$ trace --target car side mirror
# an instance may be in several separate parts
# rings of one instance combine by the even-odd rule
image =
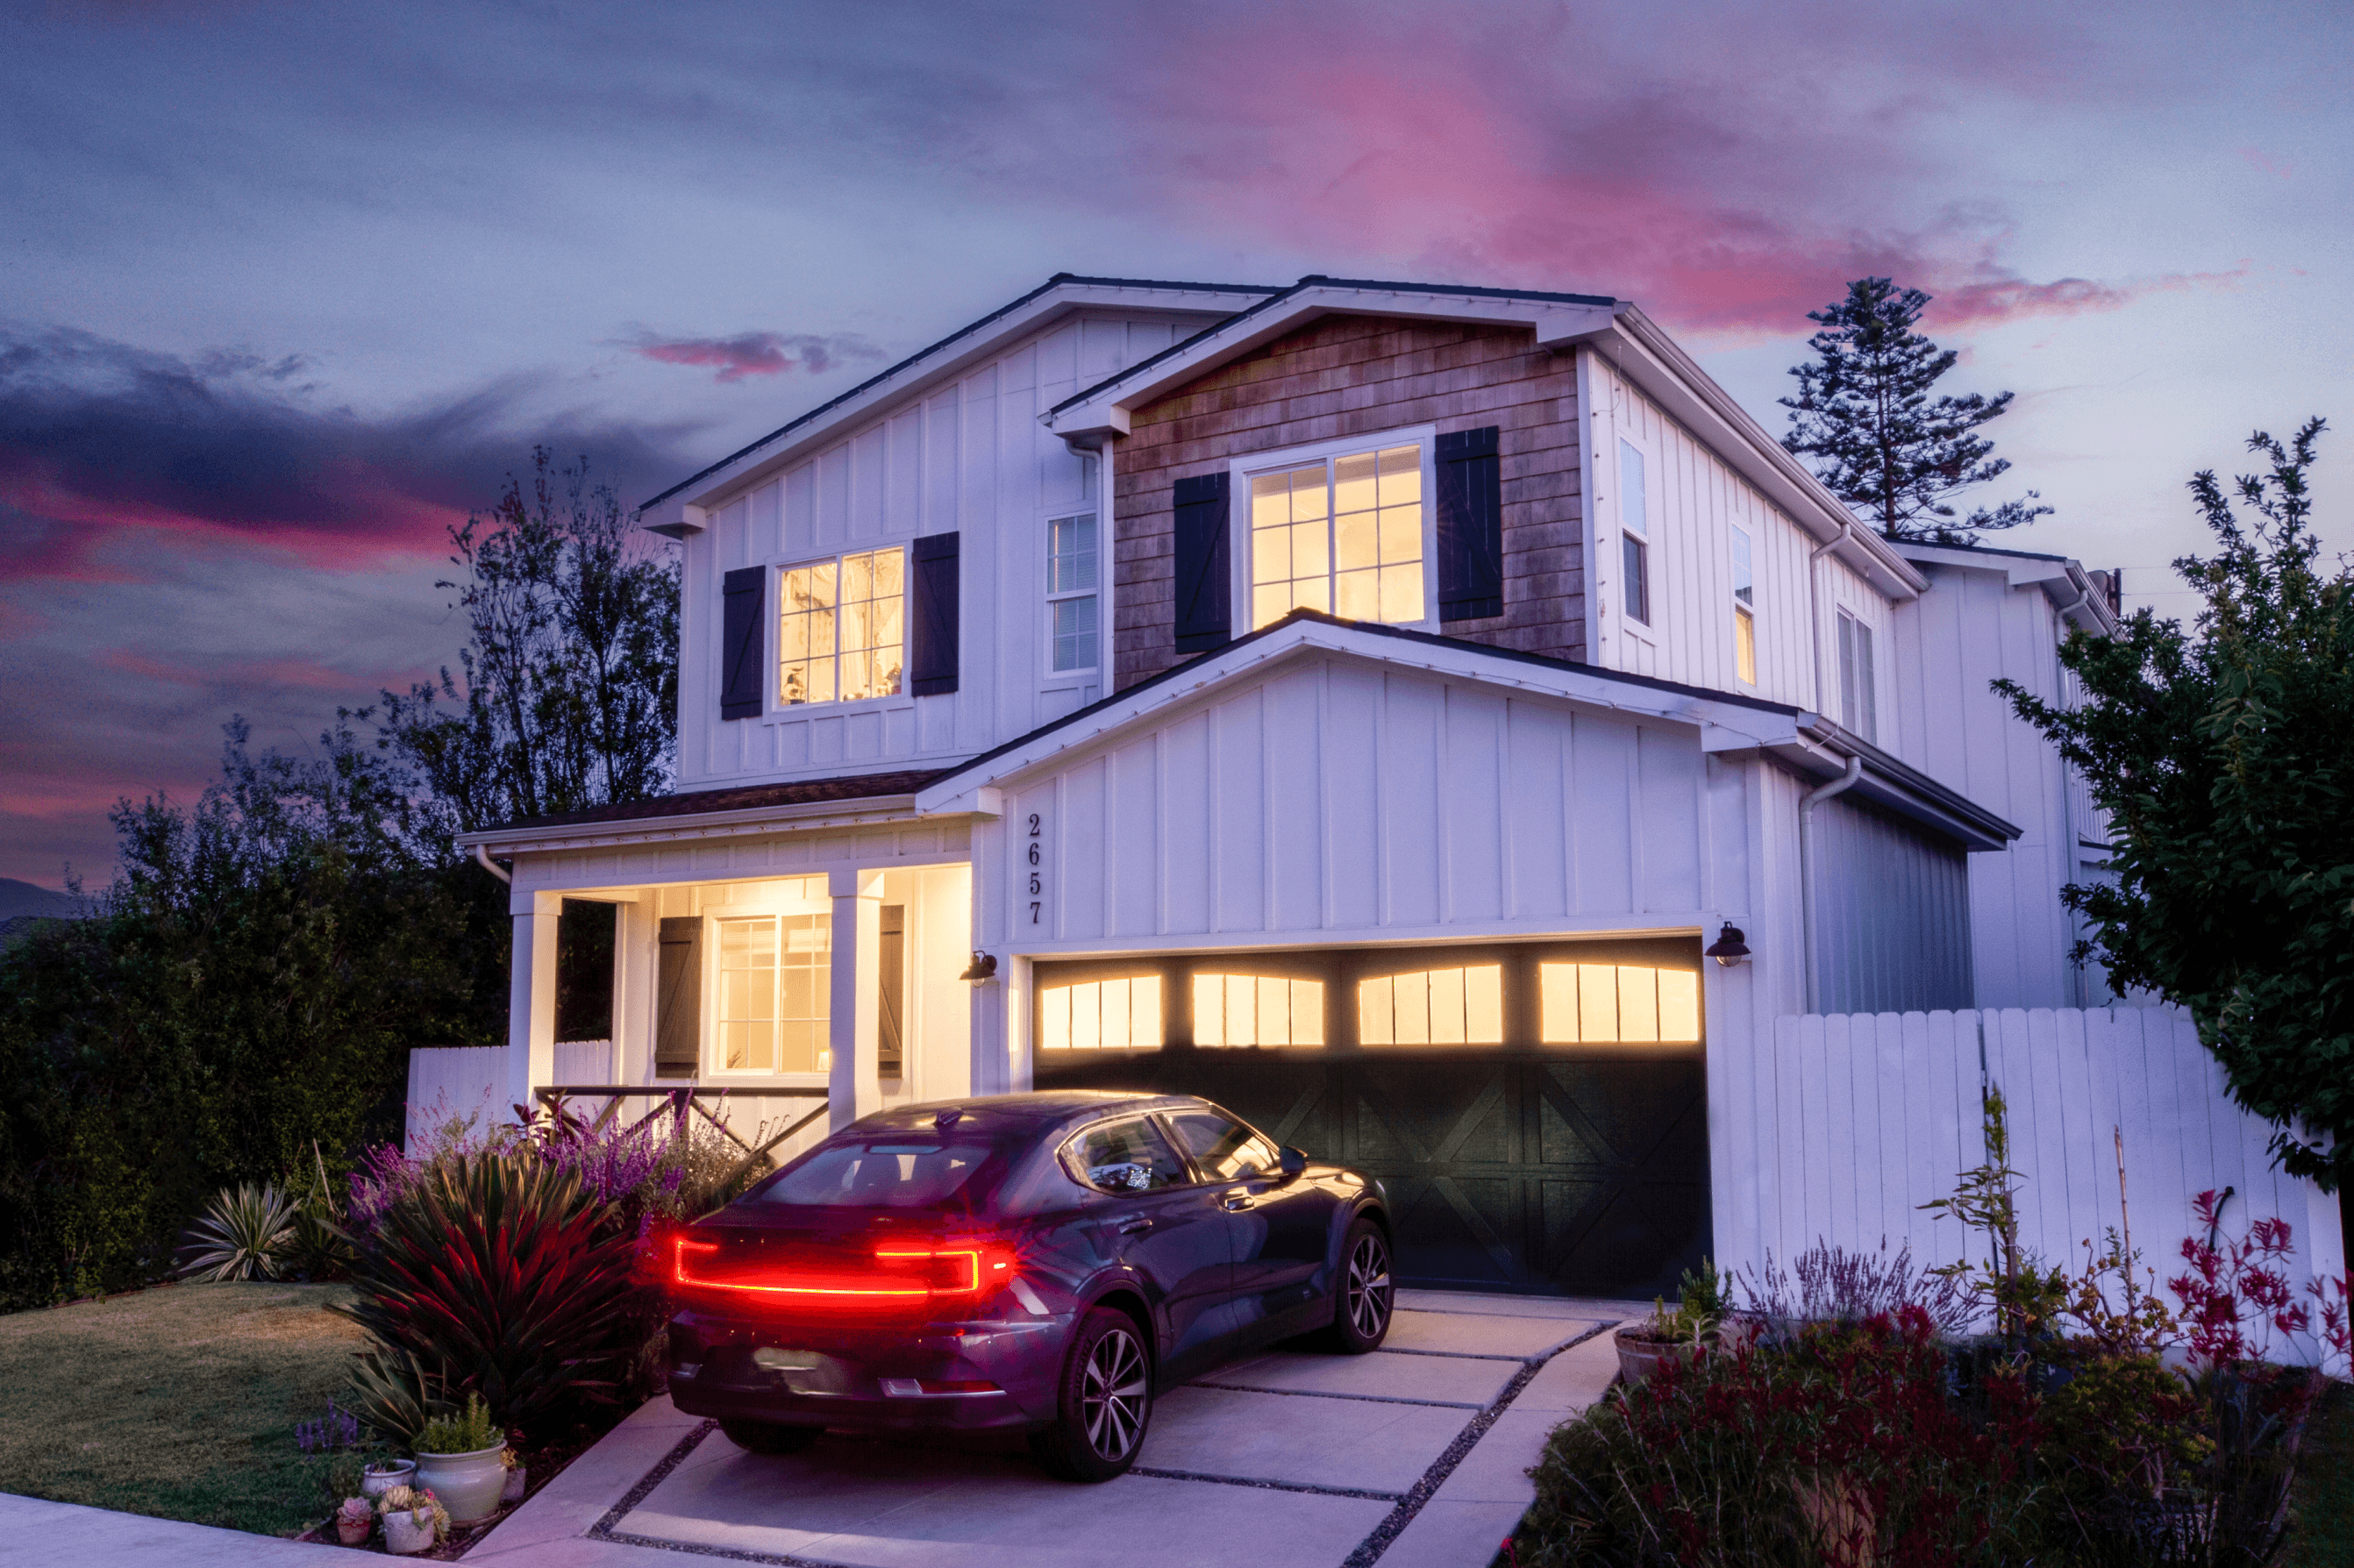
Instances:
[[[1304,1172],[1308,1162],[1306,1154],[1299,1149],[1289,1146],[1282,1146],[1278,1151],[1278,1160],[1281,1172],[1286,1179],[1296,1179]]]

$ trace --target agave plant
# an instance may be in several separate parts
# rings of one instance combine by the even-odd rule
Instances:
[[[635,1229],[578,1175],[522,1150],[461,1151],[438,1160],[394,1197],[360,1245],[352,1273],[355,1302],[334,1308],[367,1330],[376,1342],[355,1376],[355,1404],[369,1425],[404,1442],[465,1393],[480,1393],[501,1425],[525,1425],[562,1400],[613,1401],[650,1328],[650,1301],[632,1277]]]
[[[272,1183],[255,1187],[249,1183],[220,1191],[208,1212],[191,1226],[179,1271],[182,1277],[212,1282],[278,1278],[294,1240],[300,1204]]]

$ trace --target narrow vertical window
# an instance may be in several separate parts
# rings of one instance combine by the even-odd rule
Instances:
[[[782,570],[779,578],[779,703],[785,705],[857,700],[899,694],[902,688],[905,645],[904,552],[896,548],[866,552]]]
[[[1732,577],[1735,662],[1737,678],[1744,683],[1755,684],[1756,681],[1754,579],[1751,535],[1745,531],[1736,526],[1731,530]]]
[[[1629,619],[1647,627],[1651,621],[1649,590],[1646,483],[1643,454],[1623,438],[1619,444],[1619,506],[1622,533],[1622,609]]]
[[[1091,514],[1051,519],[1048,524],[1048,595],[1053,671],[1092,670],[1098,664],[1098,556],[1096,517]]]
[[[1839,615],[1839,657],[1841,679],[1842,725],[1864,741],[1876,744],[1876,686],[1872,630],[1845,610]]]

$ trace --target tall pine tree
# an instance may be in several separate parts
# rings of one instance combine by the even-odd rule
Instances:
[[[1991,456],[1992,441],[1973,432],[2005,412],[2014,394],[1931,395],[1959,356],[1913,330],[1932,297],[1917,289],[1898,290],[1887,277],[1852,281],[1845,299],[1808,316],[1823,328],[1808,344],[1819,358],[1789,371],[1799,381],[1799,396],[1778,400],[1792,412],[1784,444],[1792,453],[1809,459],[1825,485],[1889,537],[1943,543],[1972,543],[1979,532],[2019,527],[2052,512],[2032,490],[2022,499],[1976,511],[1957,524],[1947,497],[1956,491],[1998,478],[2011,465]]]

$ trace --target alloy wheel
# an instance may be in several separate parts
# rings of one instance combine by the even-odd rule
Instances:
[[[1392,1287],[1386,1248],[1380,1236],[1369,1234],[1360,1237],[1349,1258],[1346,1287],[1346,1305],[1351,1325],[1357,1334],[1369,1341],[1380,1335],[1391,1310]]]
[[[1124,1459],[1141,1436],[1149,1395],[1149,1375],[1145,1358],[1135,1338],[1125,1330],[1114,1329],[1105,1333],[1092,1349],[1082,1375],[1079,1404],[1082,1422],[1090,1447],[1107,1462]]]

